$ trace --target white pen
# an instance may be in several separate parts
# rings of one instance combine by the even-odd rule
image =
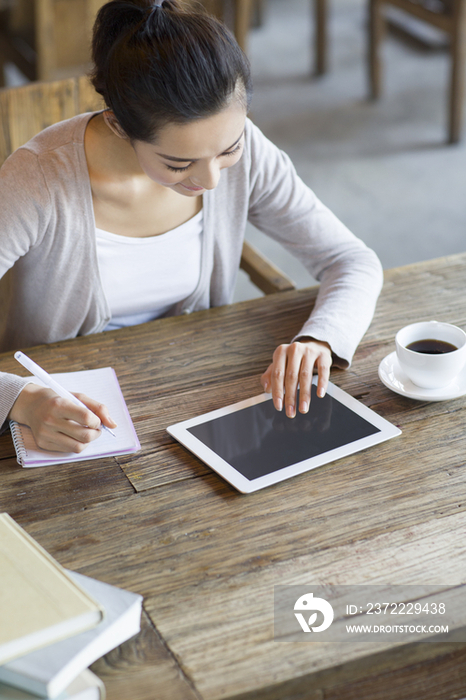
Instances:
[[[14,355],[15,359],[30,372],[61,397],[69,400],[76,405],[86,408],[87,410],[91,410],[72,394],[63,387],[55,380],[42,368],[38,365],[30,358],[18,350]],[[100,428],[110,433],[113,437],[117,437],[114,432],[102,423]]]

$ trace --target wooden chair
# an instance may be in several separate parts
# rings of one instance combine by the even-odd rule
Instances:
[[[10,7],[2,12],[0,18],[0,53],[1,69],[7,61],[15,64],[29,80],[52,80],[84,74],[90,67],[90,42],[94,20],[98,10],[105,0],[11,0]],[[3,69],[0,77],[3,82]]]
[[[101,97],[97,94],[86,77],[78,77],[49,82],[38,82],[19,87],[0,89],[0,165],[15,150],[46,127],[63,120],[84,112],[102,109],[103,105]],[[249,276],[252,282],[265,294],[295,289],[295,284],[249,243],[245,242],[243,248],[241,267]]]
[[[322,75],[327,72],[328,64],[328,41],[327,37],[328,29],[328,4],[327,0],[311,0],[310,6],[313,19],[314,31],[313,31],[311,51],[313,58],[313,73],[318,76]],[[250,17],[255,18],[257,24],[261,24],[266,11],[267,0],[252,0],[251,6],[242,11],[246,14],[242,22],[250,22]]]
[[[247,50],[247,39],[251,25],[252,12],[253,6],[253,0],[235,0],[234,5],[234,34],[239,44],[246,53]]]
[[[90,44],[93,24],[98,10],[106,0],[8,0],[8,4],[0,13],[0,86],[4,85],[3,66],[8,62],[14,63],[29,80],[53,80],[82,75],[88,71],[90,66]],[[202,4],[217,16],[224,18],[227,2],[233,2],[233,13],[232,28],[241,46],[245,51],[250,22],[252,4],[253,0],[203,0]],[[182,0],[187,4],[195,0]]]
[[[448,141],[453,144],[460,140],[462,128],[466,55],[466,0],[369,0],[369,49],[368,56],[370,91],[371,99],[378,99],[382,91],[380,46],[387,26],[393,29],[393,21],[384,17],[384,5],[391,5],[445,32],[449,38],[451,62],[448,103]],[[321,76],[328,71],[328,0],[310,0],[314,19],[313,51],[314,55],[314,73]],[[395,27],[399,33],[400,27]]]
[[[319,76],[324,74],[327,70],[328,58],[327,37],[328,13],[327,0],[313,0],[314,28],[313,47],[314,55],[315,75]]]
[[[247,40],[251,24],[253,4],[259,0],[181,0],[188,5],[197,5],[201,4],[207,11],[220,19],[230,26],[239,44],[245,52],[247,49]]]
[[[448,139],[451,144],[459,141],[461,135],[463,111],[466,52],[466,0],[438,0],[435,4],[426,0],[369,0],[370,15],[369,30],[369,70],[370,92],[372,98],[377,99],[382,93],[381,80],[380,46],[383,38],[385,28],[384,5],[392,5],[417,18],[444,31],[450,39],[450,58],[451,64],[449,86],[448,109],[449,113],[448,126]]]

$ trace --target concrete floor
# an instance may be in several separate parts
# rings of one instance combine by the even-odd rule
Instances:
[[[366,55],[367,29],[367,0],[331,0],[329,24],[329,70],[324,77],[312,78],[312,21],[310,0],[268,0],[264,24],[251,32],[248,52],[251,60],[255,89],[251,116],[267,136],[290,155],[301,177],[351,230],[377,252],[385,269],[465,250],[466,237],[466,127],[463,142],[454,146],[446,145],[447,108],[446,103],[449,61],[446,50],[419,50],[389,34],[384,45],[384,97],[377,103],[367,101]],[[246,236],[302,287],[314,283],[305,269],[277,244],[250,226]],[[237,285],[236,300],[251,298],[261,294],[241,271]]]

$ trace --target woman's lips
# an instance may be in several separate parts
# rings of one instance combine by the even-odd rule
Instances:
[[[182,186],[188,190],[193,191],[200,191],[204,189],[203,187],[189,186],[186,185],[182,183],[180,183]]]

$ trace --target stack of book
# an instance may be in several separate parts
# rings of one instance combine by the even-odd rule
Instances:
[[[65,569],[51,556],[7,514],[3,512],[0,516],[0,700],[37,700],[41,698],[52,698],[56,700],[105,700],[105,689],[101,680],[87,668],[90,664],[140,631],[142,596]]]

